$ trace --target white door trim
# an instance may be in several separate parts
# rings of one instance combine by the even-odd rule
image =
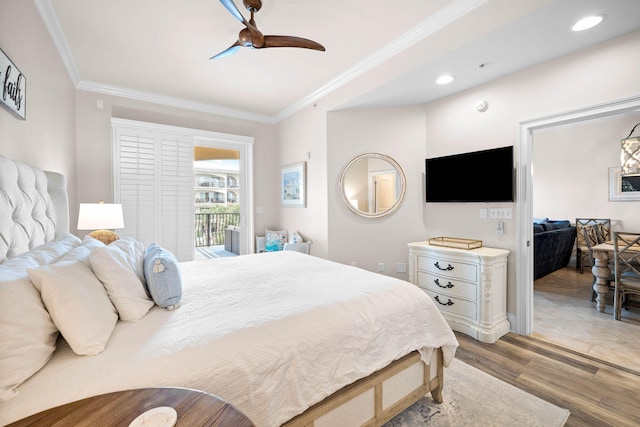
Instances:
[[[533,190],[532,175],[533,131],[541,129],[630,112],[640,109],[640,96],[638,96],[565,112],[518,122],[515,151],[517,184],[516,213],[517,211],[516,224],[517,228],[516,241],[516,311],[514,331],[521,335],[530,335],[533,331],[533,261],[532,200]]]

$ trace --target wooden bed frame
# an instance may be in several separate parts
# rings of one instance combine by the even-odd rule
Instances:
[[[442,403],[443,375],[443,351],[439,348],[433,352],[431,364],[425,364],[417,350],[395,361],[378,371],[341,389],[282,425],[289,427],[334,427],[339,425],[372,427],[382,425],[430,392],[435,402]],[[0,179],[0,184],[18,192],[13,175],[33,177],[28,180],[37,182],[32,192],[45,201],[44,219],[25,217],[23,221],[39,222],[38,227],[47,222],[49,228],[35,236],[23,236],[23,252],[30,247],[52,240],[68,232],[69,228],[69,208],[64,175],[53,172],[47,172],[6,158],[0,155],[0,165],[5,171],[11,170],[10,178]],[[15,234],[11,229],[5,230],[0,229],[0,238],[6,240]],[[0,247],[0,263],[6,256],[9,247]],[[11,200],[2,200],[9,205],[3,207],[9,209]],[[28,223],[23,229],[29,229],[33,225]]]
[[[417,351],[410,353],[371,375],[343,388],[284,424],[283,427],[333,427],[341,425],[374,427],[381,426],[430,392],[435,402],[442,403],[443,373],[443,357],[441,348],[434,352],[430,365],[425,365]]]

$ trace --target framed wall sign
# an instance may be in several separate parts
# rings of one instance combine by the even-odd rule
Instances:
[[[20,119],[26,120],[26,78],[4,52],[0,48],[0,83],[2,87],[2,92],[0,98],[0,104]]]
[[[283,206],[306,207],[306,163],[304,162],[294,164],[282,167],[281,174],[281,203]]]
[[[640,201],[640,175],[636,175],[622,176],[620,166],[609,168],[609,201]]]

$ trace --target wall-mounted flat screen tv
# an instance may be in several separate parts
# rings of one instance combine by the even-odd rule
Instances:
[[[425,160],[426,192],[425,202],[514,202],[514,171],[513,146],[498,148],[434,158],[430,158]]]

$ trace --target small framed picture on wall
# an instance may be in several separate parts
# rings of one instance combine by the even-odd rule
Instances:
[[[306,207],[306,161],[281,167],[281,202],[282,206],[301,207]]]
[[[2,95],[0,98],[0,104],[19,119],[26,120],[26,78],[13,62],[9,58],[0,48],[0,81],[2,85]]]

